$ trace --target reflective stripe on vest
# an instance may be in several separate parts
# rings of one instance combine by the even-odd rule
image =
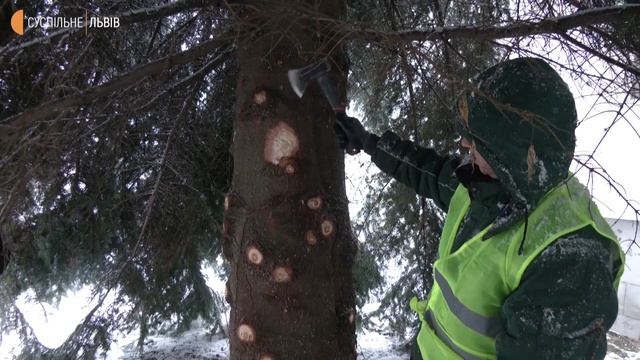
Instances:
[[[463,324],[479,333],[489,337],[495,338],[499,333],[503,331],[499,316],[488,317],[478,314],[467,307],[456,297],[446,280],[438,270],[434,269],[435,278],[436,282],[440,288],[448,306],[451,311]]]
[[[524,233],[524,220],[485,240],[481,238],[490,227],[484,229],[452,253],[452,244],[470,204],[467,189],[460,185],[453,196],[444,226],[439,248],[439,258],[434,265],[434,284],[427,301],[414,301],[412,308],[420,313],[422,326],[418,336],[418,342],[423,358],[428,360],[457,359],[496,359],[496,336],[501,332],[500,311],[505,299],[520,285],[521,278],[529,265],[542,251],[557,239],[585,227],[590,227],[604,237],[613,241],[619,252],[620,261],[624,262],[624,256],[614,234],[593,203],[587,190],[575,179],[569,179],[548,193],[529,216],[526,237]],[[614,285],[618,284],[624,265],[621,265],[615,278]],[[525,238],[522,255],[518,251],[520,241]]]
[[[429,326],[434,330],[439,339],[445,343],[463,359],[466,360],[481,360],[481,358],[475,356],[465,351],[459,347],[449,339],[443,330],[434,318],[432,312],[428,309],[424,317]]]

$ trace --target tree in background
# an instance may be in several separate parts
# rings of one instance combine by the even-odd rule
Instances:
[[[140,330],[140,346],[152,329],[186,329],[195,318],[202,317],[214,333],[221,330],[225,302],[208,288],[201,267],[219,256],[223,197],[229,186],[231,167],[229,148],[237,70],[229,42],[222,35],[228,11],[218,7],[202,8],[203,3],[187,2],[163,5],[147,1],[141,8],[114,2],[88,8],[91,14],[119,14],[124,25],[119,29],[74,29],[48,31],[34,29],[0,49],[0,88],[2,103],[0,147],[1,161],[0,222],[3,246],[12,255],[2,279],[1,308],[3,329],[19,329],[25,346],[23,357],[93,358],[96,351],[106,351],[116,331]],[[92,285],[96,304],[62,348],[52,351],[40,346],[14,301],[24,291],[30,289],[36,301],[56,301],[63,293],[85,285]],[[60,14],[84,17],[86,2],[28,2],[23,9],[28,16]]]
[[[299,101],[287,87],[285,70],[329,55],[337,70],[332,74],[341,88],[349,68],[351,98],[363,109],[369,127],[380,131],[388,128],[444,152],[456,152],[449,120],[456,97],[469,86],[469,78],[493,63],[514,56],[539,56],[550,62],[555,68],[594,89],[599,101],[616,105],[618,110],[609,128],[619,123],[639,124],[632,107],[637,103],[640,5],[616,5],[614,1],[392,1],[359,1],[333,2],[229,1],[176,1],[103,2],[99,7],[78,1],[51,4],[43,1],[14,4],[29,16],[81,16],[88,14],[119,16],[120,29],[31,29],[22,37],[2,35],[0,53],[0,233],[3,254],[0,302],[4,329],[19,329],[26,345],[24,357],[92,357],[107,349],[115,331],[140,328],[140,348],[149,333],[171,323],[182,329],[199,316],[208,321],[214,332],[220,330],[225,306],[207,287],[200,268],[220,255],[223,241],[229,266],[229,297],[233,310],[229,325],[233,356],[273,355],[294,357],[306,351],[312,357],[331,350],[347,359],[353,357],[353,285],[360,307],[371,294],[383,304],[372,317],[387,319],[396,334],[403,334],[415,319],[406,306],[411,295],[428,292],[441,217],[432,204],[378,175],[369,182],[372,192],[354,227],[365,236],[354,268],[355,282],[351,283],[351,240],[342,182],[342,161],[331,133],[329,110],[316,87]],[[98,303],[63,346],[53,352],[39,345],[13,301],[29,288],[38,300],[56,300],[67,290],[92,283]],[[389,288],[379,287],[388,259],[402,259],[402,277]],[[323,333],[332,345],[319,351],[320,343],[296,344],[291,335],[306,339],[311,331]],[[608,176],[590,153],[575,158],[596,175]],[[319,324],[292,324],[324,317]],[[345,46],[349,67],[340,52]],[[223,219],[225,193],[228,212]]]

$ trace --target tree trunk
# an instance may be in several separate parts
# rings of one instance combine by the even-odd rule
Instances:
[[[344,183],[344,162],[332,129],[333,113],[316,84],[310,84],[302,100],[291,91],[286,70],[303,66],[327,55],[342,72],[332,74],[340,94],[344,94],[346,75],[342,54],[321,27],[327,24],[293,21],[293,6],[304,6],[332,18],[338,17],[344,9],[343,0],[301,2],[282,2],[252,2],[237,13],[239,79],[237,83],[233,146],[234,166],[232,189],[225,200],[226,215],[223,230],[225,238],[223,251],[231,266],[226,299],[231,304],[230,333],[231,359],[355,359],[355,297],[353,288],[352,265],[356,249],[350,226]]]

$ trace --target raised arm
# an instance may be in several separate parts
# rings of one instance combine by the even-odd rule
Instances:
[[[357,119],[345,116],[337,116],[335,129],[340,143],[343,148],[348,144],[358,150],[363,150],[372,157],[372,161],[384,172],[413,189],[420,195],[433,199],[440,208],[446,211],[452,196],[458,184],[458,180],[454,175],[454,171],[460,162],[457,158],[439,155],[434,149],[421,147],[408,140],[402,140],[395,134],[389,131],[385,132],[382,137],[367,132]]]

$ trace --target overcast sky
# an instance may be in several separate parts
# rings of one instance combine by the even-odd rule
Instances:
[[[635,201],[638,208],[639,206],[640,194],[638,161],[637,157],[640,153],[640,139],[634,129],[626,121],[620,120],[613,125],[593,156],[611,176],[616,181],[620,183],[619,189],[626,192],[627,198]],[[594,95],[582,97],[580,93],[590,94],[594,91],[590,89],[578,89],[575,83],[563,76],[570,86],[576,100],[576,106],[580,123],[576,131],[577,142],[576,154],[590,154],[598,143],[616,116],[617,108],[611,105],[601,105],[590,111],[595,99]],[[634,212],[630,208],[625,209],[625,202],[610,187],[608,183],[597,175],[593,177],[592,193],[601,212],[605,217],[616,218],[635,219]],[[637,105],[627,113],[627,117],[636,129],[640,129],[640,106]],[[587,169],[582,169],[577,174],[582,184],[587,184],[589,173]],[[573,170],[579,167],[575,162]]]

